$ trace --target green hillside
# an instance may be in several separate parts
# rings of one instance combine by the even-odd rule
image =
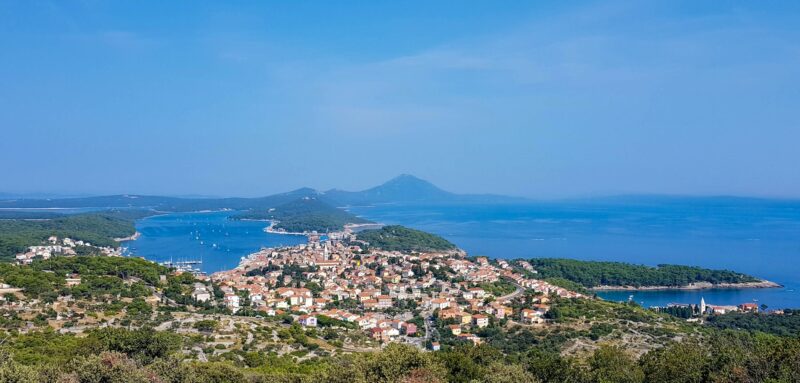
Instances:
[[[441,251],[451,250],[456,248],[456,246],[442,237],[432,234],[398,225],[390,225],[379,229],[362,231],[357,234],[357,239],[368,242],[370,247],[379,248],[384,250],[409,252],[414,251],[418,252]]]
[[[50,219],[39,219],[35,220],[23,219],[14,219],[0,220],[0,261],[9,261],[18,253],[24,251],[27,247],[40,244],[50,236],[54,235],[60,238],[66,237],[91,243],[96,246],[118,246],[114,238],[126,237],[131,235],[136,231],[132,220],[110,213],[93,213],[59,217]]]
[[[759,282],[757,278],[741,273],[725,270],[713,270],[690,266],[670,265],[659,265],[655,267],[616,262],[583,261],[568,259],[537,258],[528,260],[537,271],[540,278],[561,278],[578,283],[588,288],[600,286],[666,286],[671,287],[684,286],[692,283],[705,282],[714,284],[725,283]]]
[[[272,220],[276,221],[275,228],[284,230],[288,232],[310,232],[315,231],[321,233],[342,230],[346,224],[355,223],[367,223],[371,222],[346,212],[347,211],[331,206],[315,198],[309,197],[303,197],[270,209],[256,210],[234,216],[238,219],[249,219]]]

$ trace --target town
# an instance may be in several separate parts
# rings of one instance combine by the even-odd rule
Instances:
[[[455,324],[448,326],[452,336],[478,344],[482,340],[470,331],[489,326],[490,322],[506,318],[512,322],[527,325],[543,324],[548,310],[548,296],[554,294],[561,297],[576,298],[584,295],[521,274],[535,274],[535,270],[524,260],[513,266],[504,260],[491,262],[485,257],[468,258],[462,250],[410,253],[376,249],[365,251],[369,244],[359,240],[351,233],[337,233],[324,239],[319,235],[311,234],[307,244],[291,247],[261,250],[244,259],[237,268],[213,274],[209,278],[222,287],[225,305],[234,313],[243,308],[244,299],[256,310],[270,316],[295,312],[297,322],[306,327],[316,327],[320,316],[355,324],[372,338],[382,342],[405,342],[425,346],[436,349],[431,320],[455,320]],[[526,290],[537,293],[538,297],[526,307],[515,310],[509,304]],[[210,300],[211,294],[202,284],[192,294],[197,301]],[[413,316],[412,311],[418,311],[420,316]]]

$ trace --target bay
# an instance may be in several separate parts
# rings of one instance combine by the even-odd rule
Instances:
[[[263,247],[272,247],[291,246],[306,243],[306,236],[268,233],[262,230],[269,225],[265,221],[253,221],[230,220],[231,211],[215,212],[179,213],[154,216],[142,219],[136,221],[136,230],[142,235],[136,240],[123,243],[131,255],[143,257],[156,262],[175,261],[203,261],[199,269],[208,273],[235,268],[239,263],[241,258],[259,250]]]

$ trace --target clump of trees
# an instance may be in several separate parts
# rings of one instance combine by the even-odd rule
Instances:
[[[761,332],[783,336],[797,336],[800,332],[800,314],[790,309],[784,311],[783,315],[762,313],[759,314],[735,312],[722,315],[709,316],[705,322],[709,325],[721,329],[738,329],[750,331]]]
[[[646,353],[638,359],[623,349],[608,345],[601,346],[585,359],[581,360],[536,346],[511,354],[487,345],[462,345],[435,352],[425,352],[408,345],[390,344],[381,351],[312,359],[298,362],[289,357],[267,354],[261,351],[232,351],[206,363],[186,359],[180,351],[187,340],[175,334],[151,330],[102,329],[91,332],[83,338],[47,331],[14,336],[0,348],[0,382],[107,382],[111,383],[166,382],[241,382],[422,383],[454,382],[473,383],[565,382],[584,383],[618,382],[623,383],[761,382],[765,381],[784,382],[800,381],[800,339],[739,331],[714,331],[701,338],[689,338]]]
[[[365,230],[357,234],[357,239],[369,243],[369,247],[377,248],[390,251],[415,252],[442,251],[456,249],[455,245],[440,236],[413,229],[398,225],[390,225],[374,230]]]
[[[683,286],[694,283],[707,282],[712,284],[758,282],[757,278],[748,275],[727,270],[713,270],[690,266],[670,265],[659,265],[655,267],[616,262],[583,261],[569,259],[535,258],[528,261],[537,270],[539,278],[558,278],[568,280],[589,288],[600,286]]]
[[[321,233],[343,230],[344,225],[352,223],[368,223],[369,221],[359,217],[314,198],[307,197],[294,200],[270,209],[260,210],[254,210],[234,216],[235,219],[276,220],[275,228],[285,230],[289,232],[310,232],[315,231]]]
[[[110,246],[114,247],[118,245],[114,238],[127,237],[135,233],[134,220],[109,213],[93,213],[89,214],[81,214],[38,220],[14,219],[0,220],[0,261],[7,261],[12,260],[15,254],[25,251],[27,247],[42,244],[49,236],[66,237],[91,243],[96,246]]]

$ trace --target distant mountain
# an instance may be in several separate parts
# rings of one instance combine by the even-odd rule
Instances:
[[[383,203],[503,203],[528,201],[522,198],[493,195],[456,194],[441,189],[429,182],[410,175],[405,174],[394,178],[381,185],[361,191],[346,191],[335,189],[323,193],[310,188],[302,188],[289,192],[254,198],[187,198],[141,195],[118,195],[72,198],[36,199],[32,198],[22,199],[0,198],[0,208],[137,208],[161,211],[192,211],[228,209],[241,210],[268,209],[301,198],[313,198],[335,206]]]
[[[408,202],[415,201],[446,200],[454,197],[455,194],[444,191],[431,183],[411,175],[403,174],[375,187],[361,191],[356,192],[333,189],[325,192],[324,195],[326,199],[349,205],[367,203]]]
[[[497,203],[526,201],[522,198],[485,194],[456,194],[443,190],[429,182],[408,174],[403,174],[378,186],[358,192],[344,191],[335,189],[324,192],[323,198],[330,201],[345,205],[355,205],[381,203],[466,203]]]

